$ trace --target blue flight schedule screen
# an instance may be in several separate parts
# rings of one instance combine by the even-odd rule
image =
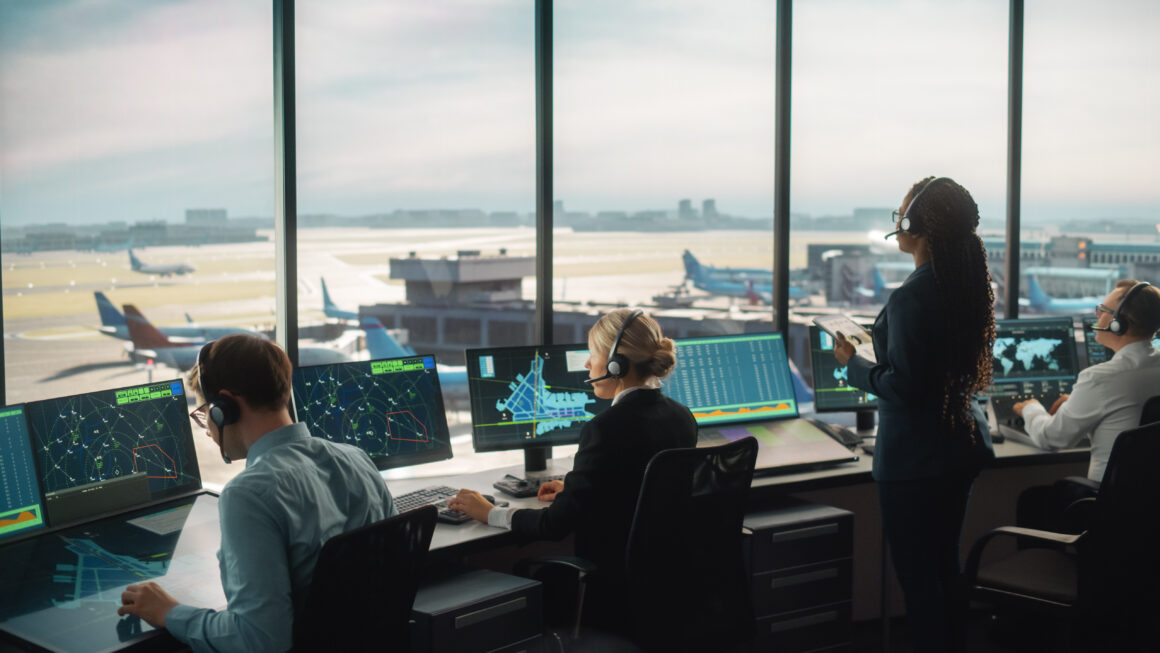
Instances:
[[[783,337],[781,333],[761,333],[681,339],[674,340],[678,364],[673,373],[664,380],[663,390],[666,395],[688,407],[700,425],[792,417],[797,417],[798,410]]]
[[[22,406],[0,408],[0,458],[0,539],[19,533],[44,527],[44,515],[24,411]]]

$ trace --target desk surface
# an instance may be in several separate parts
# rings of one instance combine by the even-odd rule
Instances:
[[[845,486],[872,482],[871,473],[872,457],[859,449],[857,461],[797,473],[760,475],[754,477],[752,499],[760,502],[769,496],[793,492]],[[509,501],[512,508],[544,508],[547,504],[533,497],[520,499],[508,496],[492,487],[492,483],[507,474],[523,476],[522,464],[461,475],[388,480],[392,493],[400,494],[424,487],[439,485],[473,489]],[[457,525],[438,523],[430,548],[445,555],[464,555],[515,542],[515,537],[510,531],[472,521]],[[995,445],[996,460],[993,467],[1008,467],[1086,461],[1088,450],[1073,450],[1051,452],[1015,442],[1008,441]],[[547,474],[564,474],[571,470],[572,457],[551,459]]]

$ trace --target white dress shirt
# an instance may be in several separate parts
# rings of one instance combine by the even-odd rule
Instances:
[[[1142,408],[1147,399],[1160,393],[1160,353],[1146,340],[1125,345],[1107,362],[1090,367],[1080,372],[1068,399],[1052,417],[1039,402],[1033,402],[1024,407],[1023,416],[1027,433],[1038,446],[1047,449],[1056,449],[1074,446],[1085,436],[1090,436],[1092,446],[1088,477],[1096,481],[1101,481],[1115,440],[1120,433],[1139,426]]]

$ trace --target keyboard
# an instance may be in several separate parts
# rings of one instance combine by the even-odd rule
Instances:
[[[471,517],[460,511],[447,509],[447,500],[454,496],[458,493],[458,489],[447,486],[431,486],[400,495],[394,496],[396,507],[400,513],[407,512],[428,505],[434,505],[439,511],[438,520],[443,522],[456,524],[470,521]]]
[[[530,479],[521,478],[507,473],[502,479],[493,483],[493,487],[511,496],[518,498],[532,497],[537,496],[539,488],[544,482],[564,479],[564,475],[554,475]]]
[[[1049,409],[1060,396],[1056,391],[1042,394],[1030,393],[1021,393],[999,396],[991,396],[991,402],[997,424],[1001,431],[1005,427],[1019,431],[1025,431],[1023,418],[1015,413],[1014,406],[1018,402],[1036,399],[1045,409]]]
[[[805,418],[808,422],[840,443],[848,447],[854,447],[862,442],[862,436],[846,428],[836,425],[832,425],[815,418],[810,418]]]

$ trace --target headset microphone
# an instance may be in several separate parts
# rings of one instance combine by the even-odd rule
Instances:
[[[891,238],[896,236],[904,230],[900,228],[888,233],[884,236],[884,240],[887,240]]]
[[[604,374],[606,375],[596,378],[592,378],[584,379],[583,382],[590,385],[595,383],[601,381],[605,380],[609,378],[612,378],[610,374]]]

